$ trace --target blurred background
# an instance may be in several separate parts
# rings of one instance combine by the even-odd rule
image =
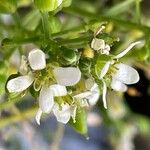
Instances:
[[[32,33],[32,31],[38,32],[37,28],[38,28],[40,20],[36,11],[30,19],[28,14],[32,12],[33,5],[31,0],[18,0],[17,5],[17,12],[19,15],[10,14],[4,11],[1,11],[0,16],[0,39],[1,43],[0,52],[0,150],[150,150],[150,58],[149,54],[150,50],[149,30],[150,22],[150,0],[73,0],[71,7],[65,8],[57,14],[57,15],[62,23],[61,31],[75,27],[90,20],[90,16],[95,15],[100,15],[102,19],[100,22],[107,21],[108,25],[107,30],[115,36],[120,38],[120,42],[115,44],[111,49],[115,53],[137,39],[146,40],[146,46],[142,49],[136,49],[125,58],[124,61],[128,61],[133,64],[140,74],[140,80],[137,84],[130,86],[125,94],[115,93],[114,91],[110,91],[107,96],[109,108],[106,111],[102,106],[101,98],[95,107],[90,108],[87,118],[87,122],[89,131],[87,136],[81,135],[75,131],[68,125],[63,125],[58,123],[53,115],[45,115],[42,119],[40,127],[37,125],[34,117],[38,107],[38,103],[30,94],[18,100],[15,98],[10,101],[5,93],[5,84],[9,75],[17,71],[20,61],[20,57],[22,53],[27,53],[28,49],[36,46],[32,43],[24,43],[22,47],[14,44],[13,48],[8,45],[3,47],[2,42],[3,38],[12,37],[17,33],[20,37],[21,30],[20,23],[21,21],[23,28]],[[0,0],[0,6],[3,1],[4,0]]]

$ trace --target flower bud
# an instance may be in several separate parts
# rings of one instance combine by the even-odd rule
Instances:
[[[54,11],[56,8],[60,6],[63,0],[34,0],[34,2],[37,7],[40,11],[45,12]]]
[[[60,53],[61,57],[60,55],[60,60],[63,65],[70,65],[76,62],[77,58],[77,55],[75,51],[71,49],[65,48],[67,47],[62,47],[61,50],[61,55]]]
[[[85,58],[81,59],[80,59],[79,63],[79,67],[82,72],[86,74],[89,73],[90,73],[91,69],[91,59]]]

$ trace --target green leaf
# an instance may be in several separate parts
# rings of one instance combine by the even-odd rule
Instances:
[[[17,7],[17,0],[0,0],[0,12],[3,13],[14,13],[16,11]]]
[[[77,108],[76,117],[76,122],[74,123],[72,118],[69,122],[69,123],[75,130],[76,131],[81,134],[87,136],[88,129],[87,128],[87,114],[85,109],[84,108],[78,109]]]

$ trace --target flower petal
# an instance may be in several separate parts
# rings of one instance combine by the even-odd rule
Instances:
[[[26,75],[27,76],[22,76],[9,80],[7,84],[7,88],[10,93],[15,92],[21,92],[25,90],[32,84],[34,79],[32,78],[34,77],[30,76]]]
[[[129,47],[128,47],[123,51],[119,54],[116,56],[112,58],[117,59],[118,59],[124,56],[125,55],[135,46],[142,43],[141,41],[136,41],[138,42],[135,42],[129,45]]]
[[[38,110],[35,117],[37,124],[40,125],[40,119],[42,114],[42,110],[40,109],[38,109]]]
[[[103,39],[93,38],[93,39],[91,43],[91,48],[95,50],[98,50],[106,48],[105,47],[105,41]]]
[[[66,68],[60,67],[56,68],[55,68],[53,72],[54,72],[54,75],[56,79],[58,84],[65,86],[72,86],[79,82],[79,81],[81,77],[81,73],[79,69],[74,67],[68,67]]]
[[[28,58],[29,62],[30,65],[33,70],[40,70],[45,68],[46,66],[46,61],[45,54],[42,50],[38,49],[33,49],[35,50],[32,50],[29,54]]]
[[[95,83],[93,87],[91,89],[92,94],[91,95],[87,97],[89,104],[93,106],[94,105],[96,104],[99,99],[100,93],[99,89],[97,84]]]
[[[104,54],[109,55],[110,47],[107,43],[104,48],[104,49],[101,50],[101,54]]]
[[[39,97],[39,106],[41,110],[45,113],[49,113],[51,110],[54,104],[54,101],[53,92],[50,88],[46,87],[43,86],[41,89]]]
[[[54,96],[63,96],[67,95],[67,90],[65,86],[62,86],[58,84],[55,84],[50,86],[50,90],[52,91]]]
[[[69,121],[71,116],[71,112],[69,104],[63,104],[61,105],[61,109],[60,109],[58,104],[55,104],[53,108],[53,112],[57,119],[57,121],[58,121],[65,124]]]
[[[103,68],[102,69],[99,76],[99,79],[101,79],[105,76],[109,69],[111,62],[112,61],[107,61]]]
[[[119,63],[121,64],[117,64],[114,66],[118,68],[118,69],[115,74],[111,75],[114,77],[112,78],[115,78],[121,82],[127,84],[133,84],[138,82],[139,80],[139,75],[137,71],[133,68],[125,64]]]
[[[105,110],[106,108],[107,110],[107,104],[106,100],[107,92],[107,88],[106,84],[104,80],[102,80],[103,84],[103,89],[102,98]]]
[[[73,97],[77,99],[82,99],[86,98],[92,94],[92,92],[88,91],[86,92],[85,92],[78,94],[74,96]]]
[[[118,80],[117,80],[114,78],[112,78],[111,87],[113,90],[123,92],[127,91],[127,86]]]

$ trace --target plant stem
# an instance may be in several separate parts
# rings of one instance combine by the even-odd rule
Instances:
[[[149,33],[150,33],[150,27],[143,25],[127,21],[128,20],[121,20],[114,17],[113,17],[98,15],[91,13],[79,8],[75,7],[71,6],[73,7],[66,8],[62,11],[69,13],[80,16],[80,17],[84,17],[88,19],[94,19],[100,22],[101,21],[106,21],[110,22],[108,21],[115,23],[115,25],[121,26],[129,29],[135,29],[140,30],[146,33],[146,34]]]
[[[41,13],[42,17],[42,24],[45,37],[45,41],[46,39],[50,39],[51,36],[49,26],[48,16],[49,18],[48,13]]]

